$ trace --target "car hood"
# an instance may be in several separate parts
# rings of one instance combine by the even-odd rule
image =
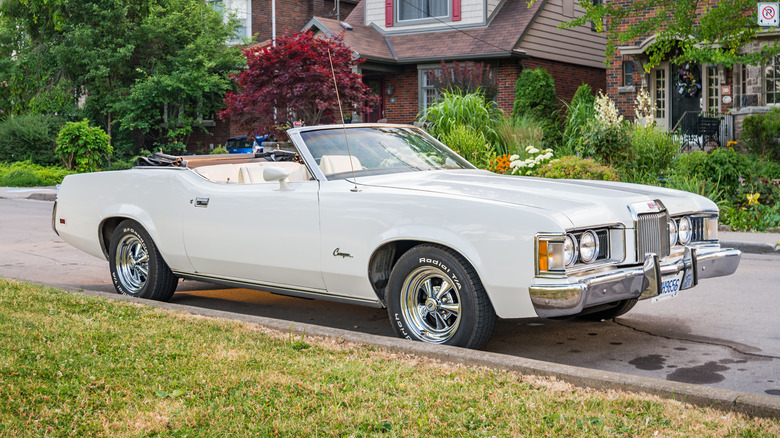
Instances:
[[[705,210],[716,211],[717,207],[711,200],[698,195],[665,188],[617,182],[582,180],[566,180],[500,175],[480,170],[458,170],[454,171],[431,171],[384,175],[357,179],[360,185],[420,191],[500,202],[549,211],[565,228],[619,222],[629,225],[634,222],[627,205],[659,200],[672,214]],[[565,223],[561,215],[570,223]]]

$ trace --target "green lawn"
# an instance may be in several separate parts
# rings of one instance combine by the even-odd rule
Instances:
[[[193,316],[140,305],[103,299],[0,279],[0,436],[370,436],[383,434],[402,436],[780,436],[780,422],[692,406],[652,396],[581,389],[553,379],[442,363],[332,339],[319,339],[276,332],[251,324]]]

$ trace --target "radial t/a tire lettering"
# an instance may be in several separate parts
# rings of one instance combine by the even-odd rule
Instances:
[[[401,256],[393,268],[388,286],[387,306],[392,325],[397,335],[404,338],[431,343],[451,345],[477,349],[486,346],[493,331],[497,317],[486,293],[474,269],[465,258],[450,249],[436,245],[425,244],[414,247]]]
[[[112,236],[109,249],[109,261],[112,281],[118,293],[141,298],[147,298],[162,301],[169,300],[177,288],[178,279],[172,272],[161,256],[150,236],[142,226],[133,220],[124,220],[115,230]]]

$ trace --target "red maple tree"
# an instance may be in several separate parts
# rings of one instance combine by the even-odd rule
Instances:
[[[294,121],[301,120],[308,126],[319,124],[324,114],[331,113],[334,120],[340,120],[337,96],[331,69],[331,59],[345,116],[351,116],[352,111],[362,112],[363,107],[377,98],[367,86],[361,82],[362,76],[353,72],[352,68],[365,61],[355,57],[353,52],[342,40],[340,36],[334,36],[329,39],[314,36],[311,32],[305,31],[283,36],[277,39],[276,46],[269,45],[262,48],[248,48],[244,50],[248,66],[247,70],[233,76],[239,87],[239,93],[228,93],[224,100],[227,108],[219,113],[220,118],[236,122],[251,134],[278,134],[284,129],[293,125]]]

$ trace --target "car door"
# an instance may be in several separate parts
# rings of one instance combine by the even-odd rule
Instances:
[[[319,182],[311,180],[289,184],[290,190],[281,190],[278,182],[243,184],[206,182],[193,186],[191,203],[183,217],[184,242],[188,257],[197,274],[272,286],[277,285],[321,291],[325,289],[321,273],[318,201]]]

